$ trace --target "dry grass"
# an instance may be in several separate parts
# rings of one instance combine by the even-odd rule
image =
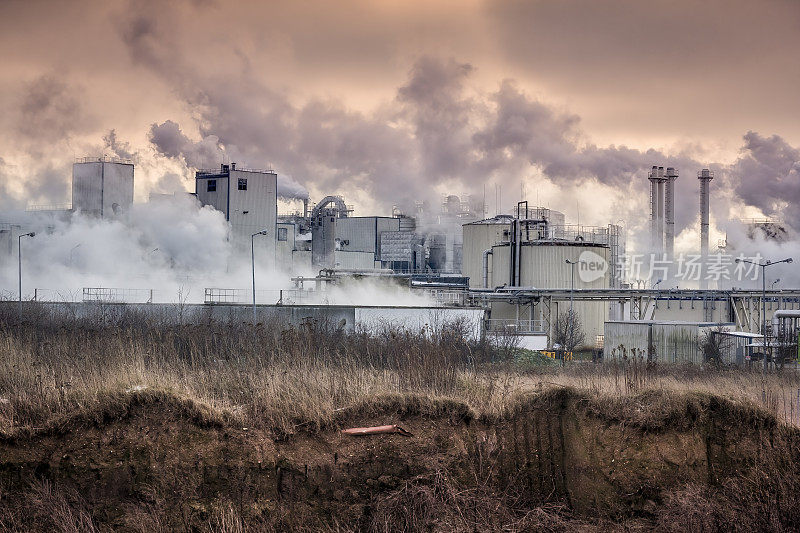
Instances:
[[[800,379],[792,370],[763,376],[757,371],[650,365],[639,358],[608,364],[574,363],[565,367],[537,366],[510,361],[506,338],[470,343],[457,323],[421,332],[386,330],[374,335],[346,332],[330,324],[312,323],[289,329],[272,324],[249,325],[211,323],[201,326],[173,326],[136,315],[118,317],[113,323],[99,323],[33,313],[22,324],[0,314],[0,434],[8,438],[60,432],[126,417],[138,404],[157,404],[204,428],[235,424],[268,429],[277,440],[302,430],[310,432],[337,425],[350,418],[391,409],[432,416],[503,418],[522,408],[536,390],[538,401],[557,403],[559,393],[565,397],[579,390],[588,407],[608,418],[618,415],[625,424],[667,424],[677,416],[670,409],[706,408],[714,395],[733,401],[732,418],[745,417],[760,405],[788,424],[797,426],[800,416]],[[395,490],[377,495],[368,521],[360,523],[359,530],[546,531],[605,530],[610,524],[570,515],[560,502],[548,502],[536,508],[522,506],[511,493],[481,482],[469,487],[452,483],[446,472],[434,471],[411,479]],[[719,530],[731,516],[750,518],[747,528],[779,530],[800,521],[791,507],[771,514],[776,501],[800,490],[788,461],[797,455],[793,446],[791,452],[768,458],[746,477],[728,479],[729,487],[688,486],[666,494],[659,515],[646,523],[668,530]],[[0,496],[0,530],[21,530],[32,520],[38,530],[99,531],[101,523],[77,491],[41,481],[13,500]],[[286,530],[302,522],[295,509],[279,507],[268,521],[246,523],[238,506],[222,498],[216,501],[200,530],[225,532]],[[155,494],[123,510],[127,531],[170,531],[178,519],[167,512],[163,494]],[[737,483],[750,483],[751,502],[737,501]]]
[[[756,371],[670,366],[657,367],[633,358],[625,362],[601,364],[574,363],[565,367],[527,366],[509,362],[504,339],[490,339],[481,343],[468,342],[457,323],[422,332],[386,330],[378,334],[348,333],[329,324],[311,323],[288,329],[272,324],[249,325],[212,323],[200,326],[173,326],[152,323],[146,316],[122,316],[109,325],[32,313],[22,325],[12,317],[0,317],[0,434],[11,435],[39,430],[120,408],[131,391],[163,393],[191,402],[194,418],[269,428],[284,436],[301,429],[312,430],[334,424],[339,411],[375,403],[376,398],[398,396],[450,399],[470,407],[473,416],[501,417],[515,406],[523,394],[555,387],[573,387],[596,397],[625,398],[645,390],[709,393],[741,403],[760,405],[788,424],[800,424],[800,379],[794,370],[768,374],[765,379]]]

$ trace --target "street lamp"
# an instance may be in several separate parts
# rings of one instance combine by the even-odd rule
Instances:
[[[565,262],[571,266],[571,279],[570,302],[570,316],[572,315],[573,309],[573,304],[574,282],[574,277],[575,267],[578,263],[578,261],[572,261],[568,259],[565,259]]]
[[[20,321],[22,320],[22,279],[21,242],[22,237],[35,237],[36,233],[34,232],[29,232],[18,236],[18,259],[19,271],[18,269],[19,277],[19,292],[18,309]]]
[[[771,290],[774,290],[776,284],[780,282],[781,281],[780,278],[778,278],[774,280],[771,285]]]
[[[792,257],[775,262],[768,260],[764,262],[756,262],[740,258],[735,259],[735,263],[746,263],[761,267],[762,271],[762,309],[764,352],[762,371],[762,378],[765,374],[767,366],[766,354],[769,348],[767,329],[766,308],[766,267],[782,263],[793,263]]]
[[[662,279],[658,279],[656,283],[652,286],[652,289],[656,289],[656,287],[664,280]]]
[[[252,287],[253,309],[253,324],[256,325],[256,297],[255,278],[254,255],[254,237],[258,235],[267,235],[268,233],[266,229],[251,235],[251,258],[252,280]]]

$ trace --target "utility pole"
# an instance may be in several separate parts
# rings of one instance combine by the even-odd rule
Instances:
[[[19,283],[18,287],[19,291],[18,298],[18,311],[20,323],[22,320],[22,266],[22,262],[21,243],[22,237],[35,237],[36,233],[34,232],[29,232],[18,236],[18,265]]]

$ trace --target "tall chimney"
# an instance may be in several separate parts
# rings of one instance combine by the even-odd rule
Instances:
[[[651,242],[651,249],[654,251],[660,249],[660,239],[658,231],[658,206],[659,202],[658,187],[658,167],[654,165],[648,174],[648,178],[650,182],[650,220]]]
[[[700,181],[700,222],[701,244],[701,260],[704,266],[706,264],[709,251],[709,214],[710,210],[709,203],[709,194],[710,182],[714,177],[713,173],[708,169],[703,169],[697,174]],[[704,278],[705,271],[701,279],[701,288],[707,288],[707,282]]]
[[[653,166],[648,175],[650,181],[651,225],[651,248],[654,253],[660,254],[664,248],[664,223],[665,185],[666,179],[664,171],[664,167]]]
[[[663,252],[663,238],[665,229],[664,224],[665,215],[664,211],[665,197],[665,180],[666,182],[664,167],[658,167],[658,216],[657,220],[658,240],[658,248],[654,251],[659,252]]]
[[[671,166],[666,169],[666,181],[665,212],[665,250],[670,261],[674,258],[674,240],[675,232],[674,227],[675,223],[674,218],[674,183],[678,176],[677,170]]]

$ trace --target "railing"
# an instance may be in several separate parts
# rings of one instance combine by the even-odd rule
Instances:
[[[103,162],[127,164],[132,164],[132,159],[126,158],[122,158],[114,156],[104,156],[100,157],[75,157],[75,163],[84,163]]]
[[[77,302],[81,301],[79,291],[62,290],[42,288],[34,288],[34,301],[45,302],[58,302],[62,303]]]
[[[421,290],[424,295],[442,305],[463,306],[465,305],[467,295],[466,291],[431,289],[421,289]],[[416,291],[420,289],[413,289]]]
[[[204,288],[204,304],[230,303],[243,303],[243,289],[210,288]]]
[[[525,320],[503,319],[486,319],[486,330],[492,332],[517,333],[521,334],[538,333],[545,333],[545,324],[543,320]]]
[[[118,303],[153,303],[153,289],[135,289],[113,288],[105,288],[101,287],[95,288],[82,288],[82,302],[89,302]]]
[[[45,211],[59,211],[68,210],[72,209],[72,203],[57,203],[55,204],[31,204],[26,207],[26,211],[30,212]]]

